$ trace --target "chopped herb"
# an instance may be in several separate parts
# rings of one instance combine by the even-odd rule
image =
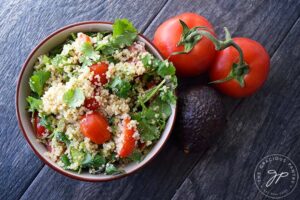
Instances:
[[[79,60],[82,64],[83,67],[92,65],[94,61],[95,62],[96,62],[100,60],[100,56],[98,52],[94,50],[94,48],[90,42],[84,42],[81,47],[81,51],[83,55],[79,58]]]
[[[151,109],[155,111],[160,114],[161,118],[166,119],[172,114],[172,110],[170,104],[166,102],[161,100],[160,98],[156,98],[150,106],[150,110]]]
[[[127,98],[131,89],[131,85],[130,82],[126,81],[127,80],[123,80],[119,77],[117,77],[112,80],[112,81],[108,83],[108,88],[112,90],[116,95],[122,98]]]
[[[170,102],[171,104],[175,104],[177,99],[177,98],[174,93],[174,92],[169,89],[165,90],[161,90],[160,95],[161,100],[165,101],[166,102]]]
[[[107,163],[105,169],[105,174],[110,175],[114,175],[119,174],[124,172],[124,170],[119,169],[114,166],[113,164],[109,163]]]
[[[31,112],[34,112],[39,110],[41,105],[42,105],[42,100],[40,99],[35,98],[31,96],[28,96],[26,99],[29,104],[29,108],[27,109]]]
[[[60,159],[63,163],[65,168],[69,166],[71,163],[67,155],[65,154],[63,154]]]
[[[83,168],[92,167],[94,168],[98,168],[105,164],[106,161],[104,157],[99,154],[97,154],[94,156],[93,156],[89,153],[87,153],[85,157],[85,158],[82,163],[81,162]]]
[[[50,77],[51,73],[48,71],[36,71],[30,78],[29,82],[31,90],[36,93],[40,96],[42,96],[43,92],[44,86],[46,82]]]
[[[142,159],[143,154],[138,150],[135,149],[131,155],[130,154],[129,159],[133,161],[140,162]]]
[[[155,125],[156,120],[154,116],[155,116],[155,112],[151,110],[147,109],[147,110],[133,114],[132,118],[138,122],[138,129],[140,134],[143,141],[150,141],[158,139],[160,136],[160,132],[159,128]]]
[[[84,102],[85,98],[84,94],[82,90],[78,88],[74,89],[71,89],[64,93],[63,98],[64,102],[70,106],[71,107],[75,108],[81,106]]]
[[[109,43],[103,45],[103,44],[97,46],[96,50],[100,50],[104,55],[109,55],[113,54],[115,50],[129,46],[133,43],[137,36],[137,31],[136,29],[130,21],[126,19],[118,19],[114,22],[113,26],[113,30],[112,37]]]
[[[163,85],[165,82],[165,80],[162,80],[160,84],[146,91],[145,94],[139,96],[138,99],[138,103],[142,105],[143,107],[145,103],[149,101],[152,97],[156,95],[159,90]]]
[[[68,138],[65,133],[59,132],[55,132],[55,136],[57,140],[64,143],[68,145],[69,143],[70,145],[70,140]]]
[[[77,162],[81,164],[82,162],[85,158],[85,153],[82,151],[78,150],[73,147],[70,147],[70,152],[72,159],[73,162]]]
[[[173,64],[167,61],[161,61],[158,66],[157,71],[158,75],[161,75],[159,76],[164,77],[168,75],[175,75],[175,72],[176,70]]]
[[[45,128],[51,132],[53,131],[52,123],[53,119],[53,118],[52,116],[42,115],[41,115],[39,124],[45,127]]]
[[[61,65],[65,63],[66,61],[67,63],[67,57],[59,54],[57,55],[51,60],[51,64],[55,66],[55,67],[59,67],[59,65]]]

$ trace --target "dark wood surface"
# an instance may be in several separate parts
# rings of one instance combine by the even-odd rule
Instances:
[[[0,120],[0,199],[189,199],[266,199],[254,186],[253,177],[255,165],[266,155],[277,153],[283,154],[291,158],[300,170],[300,62],[300,2],[296,0],[271,0],[267,1],[257,0],[214,0],[206,1],[184,0],[151,0],[71,1],[41,1],[1,0],[0,5]],[[23,137],[17,125],[14,102],[16,79],[22,64],[33,47],[43,38],[58,28],[74,22],[89,20],[112,21],[116,18],[125,17],[133,21],[140,31],[151,39],[157,26],[169,17],[186,11],[195,12],[207,17],[214,25],[219,35],[223,37],[222,28],[227,26],[234,36],[250,37],[262,43],[271,55],[271,69],[269,79],[263,88],[252,97],[239,100],[223,97],[228,120],[226,129],[211,148],[202,153],[185,155],[172,137],[159,155],[147,166],[135,174],[117,181],[102,183],[90,183],[73,180],[62,176],[46,166],[36,157]],[[200,83],[200,77],[192,80],[181,80],[180,83],[183,88],[190,84]],[[298,186],[287,199],[300,199],[300,187]]]

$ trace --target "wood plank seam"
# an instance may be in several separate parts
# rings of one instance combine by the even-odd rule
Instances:
[[[196,164],[191,168],[186,177],[180,185],[176,190],[178,190],[193,171],[195,167],[202,158],[208,153],[212,151],[216,151],[217,149],[218,148],[214,148],[219,141],[217,141],[212,147],[208,149],[200,156],[199,160],[197,160]],[[277,48],[276,48],[274,52],[270,57],[271,60],[278,50],[282,45],[287,38],[291,31],[295,26],[300,19],[299,15],[296,21],[295,19],[295,21],[287,33],[281,41]],[[244,101],[244,99],[242,99],[233,110],[230,115],[231,117],[234,114],[237,109]],[[174,195],[175,197],[176,192],[172,197],[173,200]]]
[[[159,16],[160,12],[164,10],[164,9],[167,5],[169,1],[170,1],[172,0],[167,0],[163,5],[161,8],[162,9],[157,10],[159,11],[154,14],[156,15],[153,15],[149,21],[149,23],[141,29],[140,33],[144,33],[152,23],[154,20],[155,22],[155,19]]]

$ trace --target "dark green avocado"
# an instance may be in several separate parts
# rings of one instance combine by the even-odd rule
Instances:
[[[176,123],[177,131],[177,135],[179,139],[180,144],[183,146],[184,152],[188,153],[191,152],[200,152],[206,150],[217,138],[219,134],[223,131],[226,122],[225,111],[222,101],[219,95],[213,88],[208,86],[195,85],[180,91],[178,102],[178,115]]]

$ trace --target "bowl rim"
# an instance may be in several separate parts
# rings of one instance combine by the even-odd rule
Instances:
[[[81,181],[94,182],[105,182],[119,179],[130,175],[145,167],[148,164],[155,158],[165,145],[171,134],[174,128],[175,121],[177,113],[177,101],[174,107],[174,118],[171,124],[170,130],[167,134],[166,139],[162,143],[162,144],[149,160],[142,165],[139,166],[131,172],[119,175],[106,178],[100,177],[97,179],[93,179],[82,176],[76,176],[68,173],[63,169],[58,167],[47,161],[41,153],[34,147],[32,143],[28,137],[26,132],[21,121],[21,118],[19,109],[19,93],[21,82],[24,72],[27,67],[29,62],[32,58],[35,52],[44,44],[50,39],[54,36],[70,28],[82,25],[91,24],[105,24],[112,25],[112,22],[102,21],[84,21],[80,22],[74,23],[64,26],[58,29],[42,39],[33,49],[27,57],[19,73],[17,81],[17,87],[15,97],[16,114],[19,128],[26,140],[29,144],[31,148],[38,157],[41,160],[48,166],[57,172],[72,179]],[[149,39],[142,34],[138,33],[139,36],[145,40],[156,50],[159,55],[163,58],[161,53]]]

